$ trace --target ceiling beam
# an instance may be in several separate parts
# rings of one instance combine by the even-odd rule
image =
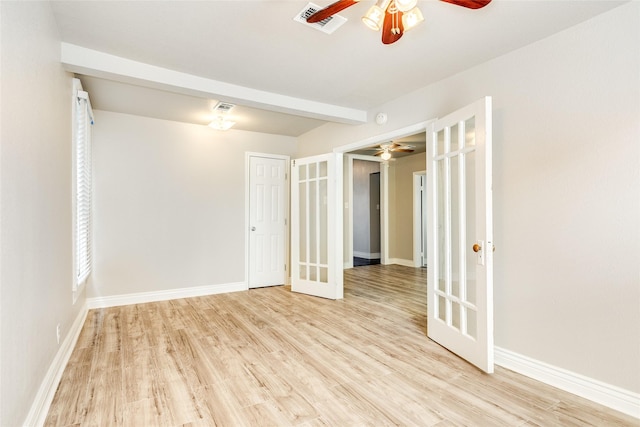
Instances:
[[[74,73],[96,77],[188,95],[225,101],[245,106],[345,124],[362,124],[367,122],[367,111],[323,103],[240,86],[168,69],[148,64],[63,42],[61,46],[61,62],[66,70]]]

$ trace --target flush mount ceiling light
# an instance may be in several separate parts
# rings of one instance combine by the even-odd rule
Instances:
[[[227,130],[231,128],[236,122],[223,118],[225,117],[220,116],[213,119],[213,120],[208,126],[214,129],[219,130]]]
[[[228,119],[228,115],[231,109],[232,109],[236,106],[230,103],[218,102],[213,109],[215,115],[216,114],[211,122],[208,126],[214,129],[219,130],[227,130],[231,128],[236,122]]]
[[[368,9],[362,20],[367,27],[375,31],[382,30],[382,42],[385,44],[391,44],[399,40],[405,32],[413,28],[425,19],[417,5],[418,0],[378,0],[377,4]],[[331,17],[335,14],[359,2],[361,0],[339,0],[322,9],[321,9],[307,17],[306,21],[310,24],[320,22]],[[479,9],[489,4],[492,0],[440,0],[448,3],[472,9]]]

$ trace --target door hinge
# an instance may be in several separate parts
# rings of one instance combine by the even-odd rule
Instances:
[[[287,224],[287,220],[285,217],[284,222],[285,227]]]
[[[292,166],[295,167],[296,165],[296,160],[293,160],[292,162]]]

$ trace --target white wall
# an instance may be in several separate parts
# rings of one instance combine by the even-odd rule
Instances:
[[[413,262],[413,240],[414,234],[413,225],[413,204],[414,200],[413,187],[414,178],[413,173],[419,171],[424,171],[426,167],[426,153],[420,153],[409,156],[401,157],[390,163],[390,177],[389,184],[390,192],[394,193],[394,203],[390,206],[389,221],[390,236],[389,241],[389,254],[390,258]]]
[[[1,120],[0,267],[0,360],[0,426],[17,426],[23,423],[43,379],[59,348],[56,339],[56,324],[61,323],[63,339],[84,303],[84,295],[80,295],[77,305],[72,305],[72,213],[71,76],[64,72],[59,61],[60,49],[58,33],[48,2],[1,2]]]
[[[370,111],[370,118],[378,111],[387,111],[390,120],[384,128],[371,123],[361,126],[325,125],[300,137],[299,155],[311,155],[443,115],[487,95],[493,96],[494,146],[495,300],[495,341],[498,346],[636,393],[640,391],[640,226],[640,2],[631,2],[565,31],[427,87]]]
[[[202,126],[101,111],[95,111],[96,123],[94,127],[94,213],[95,269],[87,291],[90,298],[203,286],[232,284],[245,281],[245,155],[246,151],[290,155],[295,153],[295,138],[232,130],[221,132]]]

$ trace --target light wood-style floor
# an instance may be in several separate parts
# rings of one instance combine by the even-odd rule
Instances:
[[[91,311],[59,386],[46,421],[46,426],[180,426],[382,426],[391,425],[414,426],[535,426],[638,426],[640,421],[498,367],[495,375],[486,375],[426,338],[426,270],[379,265],[352,269],[345,272],[345,299],[338,302],[292,293],[288,287],[265,288],[243,292],[120,307]]]

